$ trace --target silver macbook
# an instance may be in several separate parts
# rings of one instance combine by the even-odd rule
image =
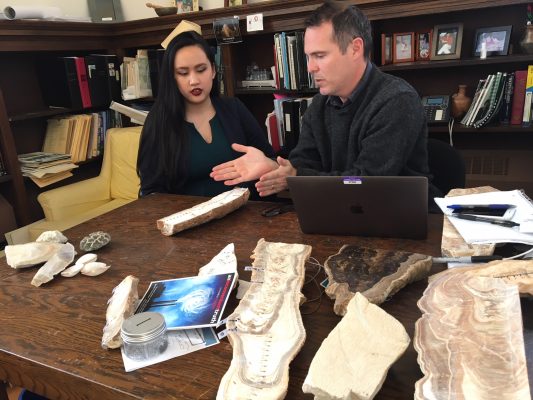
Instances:
[[[428,200],[428,182],[426,177],[403,176],[397,177],[350,177],[328,176],[296,176],[287,178],[288,185],[301,228],[304,233],[329,234],[423,239],[427,234]]]

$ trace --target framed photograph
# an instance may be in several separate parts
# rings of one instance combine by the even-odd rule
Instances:
[[[392,36],[389,34],[381,34],[381,65],[384,65],[391,64],[393,60],[392,59]]]
[[[431,31],[426,31],[424,32],[420,32],[416,33],[416,49],[415,60],[429,60],[431,55],[431,51],[432,33]]]
[[[414,37],[414,32],[408,33],[397,33],[393,34],[393,63],[397,63],[414,61],[414,44],[415,46]]]
[[[199,11],[198,0],[176,0],[177,13],[181,13],[195,11]]]
[[[247,4],[247,0],[224,0],[224,7],[235,6],[240,5]]]
[[[491,27],[477,29],[474,38],[474,56],[479,58],[483,44],[485,43],[487,54],[487,56],[502,55],[507,55],[508,51],[512,27],[510,24],[509,26]]]
[[[455,24],[438,25],[434,27],[433,32],[431,55],[431,60],[459,59],[461,54],[461,48],[463,32],[463,23],[453,23]]]
[[[242,42],[242,38],[240,30],[239,21],[239,16],[233,17],[228,17],[216,19],[213,22],[213,28],[217,44],[226,44]]]

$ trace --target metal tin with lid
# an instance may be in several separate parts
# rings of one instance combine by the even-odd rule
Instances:
[[[124,321],[121,328],[121,337],[123,341],[123,348],[126,356],[133,360],[146,360],[155,357],[164,352],[167,347],[168,343],[166,328],[166,324],[164,318],[161,314],[154,312],[145,312],[143,313],[135,314]]]

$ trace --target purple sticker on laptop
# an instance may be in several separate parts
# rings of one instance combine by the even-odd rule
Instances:
[[[362,179],[359,177],[353,176],[343,177],[343,184],[362,184]]]

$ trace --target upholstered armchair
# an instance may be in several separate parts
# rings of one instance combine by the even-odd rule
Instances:
[[[108,130],[105,145],[103,162],[99,176],[51,190],[40,194],[38,200],[44,211],[45,219],[29,226],[30,236],[33,240],[41,233],[48,230],[58,230],[62,231],[126,204],[138,198],[140,182],[136,170],[136,164],[140,137],[142,126],[124,128],[115,128]]]

